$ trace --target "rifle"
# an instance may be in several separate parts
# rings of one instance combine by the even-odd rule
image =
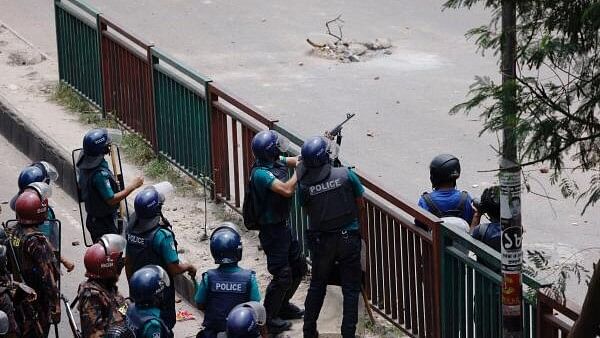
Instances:
[[[122,172],[120,162],[120,153],[116,146],[111,144],[110,147],[110,152],[111,162],[113,170],[117,183],[119,186],[119,190],[123,190],[125,186]],[[127,226],[126,225],[128,215],[127,212],[126,199],[119,201],[119,216],[117,220],[117,229],[120,235],[123,233],[123,229]],[[120,163],[117,164],[117,159]]]
[[[79,338],[83,337],[82,336],[81,331],[78,329],[76,324],[75,319],[71,310],[71,307],[67,298],[61,293],[60,297],[63,302],[65,306],[66,312],[70,326],[72,332],[74,337]]]
[[[325,136],[332,140],[335,138],[337,143],[338,147],[341,146],[342,138],[342,129],[344,124],[346,123],[356,115],[355,113],[347,113],[346,115],[346,119],[332,129],[328,131],[325,132]],[[337,154],[337,150],[335,155],[333,159],[332,159],[334,168],[335,167],[342,167],[341,162],[338,157]]]

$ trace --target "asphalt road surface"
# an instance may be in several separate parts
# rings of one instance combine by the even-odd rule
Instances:
[[[375,1],[343,0],[265,1],[255,0],[233,1],[211,0],[89,0],[93,5],[131,31],[145,38],[196,69],[229,87],[232,91],[305,136],[320,134],[340,121],[346,112],[355,112],[358,116],[346,126],[342,156],[407,199],[416,201],[421,193],[429,189],[428,164],[432,157],[441,152],[453,153],[462,160],[463,173],[458,186],[478,197],[485,186],[496,180],[495,172],[477,172],[498,167],[493,147],[498,147],[498,135],[477,136],[482,125],[476,116],[448,116],[448,109],[463,99],[475,75],[488,75],[499,80],[499,70],[493,56],[481,57],[464,37],[466,29],[486,23],[491,15],[479,8],[457,11],[441,11],[442,0],[387,0]],[[546,250],[558,262],[568,258],[581,261],[589,267],[600,257],[600,251],[594,248],[577,255],[578,250],[595,247],[600,239],[599,208],[592,208],[583,217],[579,214],[582,206],[571,200],[563,201],[558,189],[549,185],[548,176],[534,171],[525,173],[533,192],[558,199],[551,200],[532,193],[526,194],[523,206],[523,218],[526,229],[525,247]],[[342,64],[312,56],[306,38],[316,33],[324,33],[324,22],[339,15],[345,20],[343,32],[345,38],[364,41],[382,37],[390,38],[395,47],[392,55],[365,62]],[[51,56],[56,56],[54,17],[51,0],[0,0],[0,19]],[[585,287],[579,284],[569,292],[580,302],[583,298]],[[575,174],[583,188],[587,177]]]
[[[53,195],[50,202],[62,224],[62,255],[74,261],[76,266],[75,270],[70,273],[63,272],[61,289],[63,294],[71,301],[75,298],[79,283],[85,279],[84,275],[83,254],[85,249],[82,238],[78,213],[75,202],[58,187],[53,186]],[[4,222],[8,219],[14,219],[14,214],[8,205],[8,201],[12,198],[17,191],[17,177],[22,168],[33,162],[13,147],[5,138],[0,135],[0,166],[2,170],[0,174],[0,205],[2,209],[0,221]],[[175,327],[175,337],[195,337],[199,327],[199,321],[186,321],[177,323]],[[59,337],[72,337],[68,322],[62,305],[63,317],[59,326]],[[123,271],[119,284],[120,292],[127,297],[128,291],[125,276]],[[178,310],[182,308],[193,313],[198,317],[198,312],[183,301],[176,306]],[[75,309],[74,315],[79,322],[79,314]],[[78,241],[82,244],[75,246],[71,245],[74,241]],[[54,328],[52,328],[50,337],[54,337]]]

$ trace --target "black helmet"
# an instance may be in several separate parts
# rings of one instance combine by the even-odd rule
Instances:
[[[459,178],[461,170],[460,163],[458,159],[454,155],[448,154],[440,154],[433,158],[430,164],[430,179],[433,187],[435,188],[443,183],[451,183],[455,181]]]
[[[479,207],[479,212],[483,214],[483,213],[487,214],[491,218],[500,218],[500,187],[496,185],[486,188],[483,192],[481,196],[481,201]]]

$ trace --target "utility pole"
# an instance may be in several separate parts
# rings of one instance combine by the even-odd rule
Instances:
[[[521,190],[520,169],[517,156],[517,111],[516,96],[517,92],[516,81],[516,0],[502,0],[502,41],[501,52],[502,60],[501,64],[503,91],[503,134],[502,157],[500,164],[500,194],[502,237],[501,255],[502,271],[502,326],[503,337],[523,337],[522,276],[522,235],[521,212]]]

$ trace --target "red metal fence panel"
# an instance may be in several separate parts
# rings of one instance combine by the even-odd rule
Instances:
[[[104,112],[113,115],[125,128],[138,133],[156,150],[157,144],[153,91],[153,71],[150,48],[153,45],[128,33],[102,15],[100,18],[101,34],[102,73],[104,82],[103,93]],[[143,52],[139,52],[140,47]]]

